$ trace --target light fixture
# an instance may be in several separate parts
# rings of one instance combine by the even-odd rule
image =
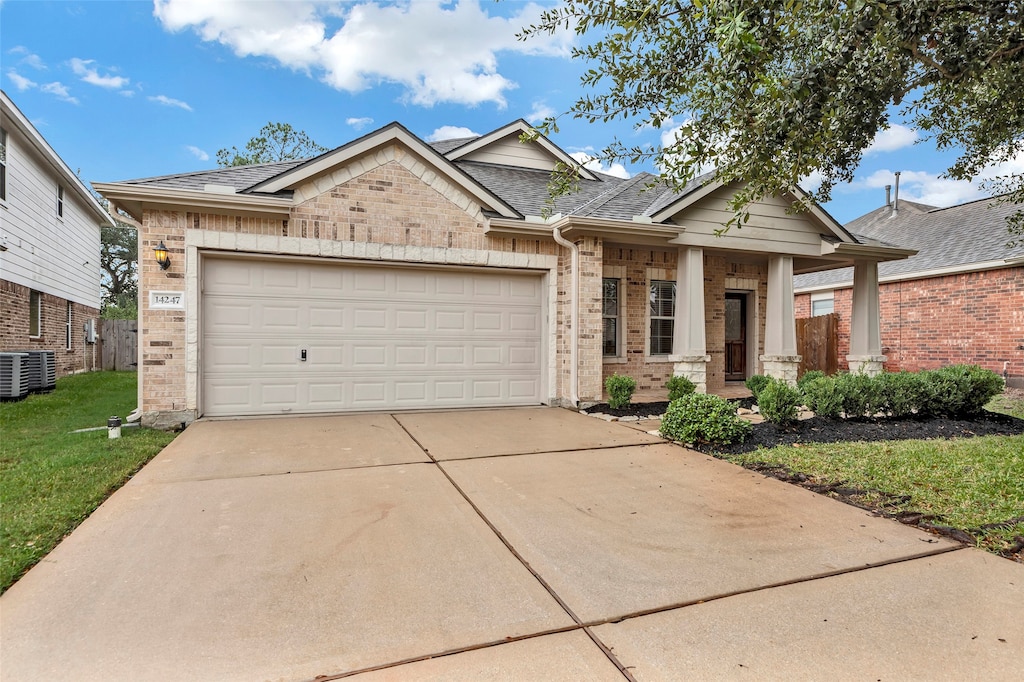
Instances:
[[[155,258],[161,269],[164,270],[168,269],[171,263],[167,248],[161,239],[158,246],[154,248]]]

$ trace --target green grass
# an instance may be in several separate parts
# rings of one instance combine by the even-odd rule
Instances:
[[[146,429],[125,428],[121,439],[109,440],[106,430],[74,434],[72,430],[105,425],[108,417],[114,415],[125,417],[136,405],[136,374],[132,372],[94,372],[61,378],[52,393],[32,395],[20,402],[0,403],[0,592],[5,590],[45,555],[134,473],[173,439],[173,434]]]
[[[1012,397],[1006,393],[1004,393],[992,399],[985,409],[995,412],[1009,415],[1020,419],[1024,419],[1024,397]],[[1019,389],[1014,395],[1021,395]]]
[[[871,506],[885,505],[890,496],[909,496],[908,500],[898,505],[884,507],[888,511],[913,511],[936,516],[930,522],[964,530],[976,537],[981,548],[1005,553],[1016,536],[1024,536],[1024,521],[1001,529],[978,529],[984,525],[1004,522],[1024,515],[1024,436],[986,436],[966,439],[893,441],[874,443],[813,444],[772,448],[724,458],[739,464],[765,463],[779,465],[808,476],[813,484],[838,484],[882,493],[868,493],[857,500]]]

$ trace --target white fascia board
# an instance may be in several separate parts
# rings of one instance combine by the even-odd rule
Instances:
[[[445,157],[454,162],[511,134],[519,134],[533,132],[533,128],[522,118],[503,127],[479,137],[446,153]],[[590,180],[602,181],[598,176],[577,161],[543,135],[539,135],[536,140],[547,152],[563,163],[578,170],[581,176]]]
[[[620,221],[595,218],[570,216],[541,222],[534,220],[509,220],[498,218],[491,218],[486,229],[489,234],[509,236],[537,237],[552,237],[553,229],[558,228],[561,234],[567,238],[577,235],[600,236],[606,239],[612,238],[625,243],[635,242],[664,244],[684,233],[685,228],[679,226],[639,223],[631,221]]]
[[[933,278],[989,270],[1018,267],[1024,266],[1023,262],[1014,262],[1020,259],[1009,259],[1005,260],[991,261],[974,263],[966,265],[959,265],[879,277],[880,284]],[[793,293],[810,293],[828,290],[850,288],[853,284],[852,280],[841,281],[805,287],[795,288]]]
[[[379,131],[314,159],[293,169],[248,188],[247,192],[258,192],[271,194],[296,187],[311,178],[324,174],[332,169],[346,164],[390,143],[399,143],[414,152],[428,165],[475,199],[482,205],[495,211],[506,217],[518,217],[518,213],[509,205],[457,169],[446,159],[441,163],[437,163],[439,154],[419,139],[397,124],[391,124]]]
[[[808,211],[813,216],[835,236],[844,243],[848,243],[857,244],[858,243],[851,233],[844,228],[841,224],[819,206],[816,202],[812,202],[809,206]],[[799,200],[803,200],[807,198],[807,194],[798,187],[794,187],[789,191]]]
[[[905,248],[842,242],[838,243],[832,243],[822,238],[821,247],[821,255],[826,256],[836,255],[854,259],[871,260],[882,262],[904,259],[917,254],[918,250]]]
[[[712,193],[723,186],[723,182],[715,180],[707,183],[699,188],[680,198],[651,216],[651,220],[655,223],[661,223],[669,219]]]
[[[155,204],[168,207],[180,207],[192,210],[199,208],[221,211],[242,212],[263,215],[288,215],[293,205],[292,198],[267,197],[242,194],[227,194],[211,193],[195,190],[174,189],[144,186],[124,183],[94,183],[95,189],[108,199],[125,208],[127,204]]]
[[[0,90],[0,108],[4,117],[10,120],[18,130],[43,157],[70,188],[77,194],[101,225],[108,226],[113,224],[111,218],[98,202],[85,184],[67,165],[18,108],[4,91]]]

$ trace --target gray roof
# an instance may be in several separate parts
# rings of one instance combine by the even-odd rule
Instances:
[[[946,208],[938,208],[900,200],[897,215],[891,218],[891,207],[883,206],[848,223],[845,227],[865,243],[881,242],[918,250],[918,254],[906,259],[879,264],[879,278],[903,276],[939,269],[1024,257],[1024,244],[1011,250],[1005,246],[1008,240],[1006,218],[1023,206],[989,198]],[[794,280],[795,288],[805,288],[852,283],[852,268],[797,275]]]
[[[121,181],[125,184],[142,185],[175,189],[203,191],[207,184],[231,186],[238,192],[289,170],[303,163],[309,159],[301,159],[270,163],[222,168],[201,171]]]
[[[457,138],[444,140],[440,140],[428,143],[429,146],[433,148],[442,155],[447,153],[479,138],[479,136],[473,136],[475,137]]]

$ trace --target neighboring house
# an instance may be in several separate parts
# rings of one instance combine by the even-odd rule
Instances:
[[[5,93],[0,91],[0,282],[0,351],[33,350],[53,350],[57,376],[97,368],[96,348],[86,333],[86,327],[94,328],[101,304],[100,269],[101,226],[110,224],[110,218],[82,181],[76,176]]]
[[[943,209],[900,200],[896,211],[889,203],[845,225],[850,232],[879,240],[895,242],[918,250],[918,254],[904,260],[879,265],[883,355],[887,355],[886,369],[914,371],[958,363],[978,364],[1024,384],[1024,245],[1009,250],[1006,217],[1022,207],[1017,205],[985,199]],[[839,357],[849,345],[852,272],[845,268],[795,277],[797,316],[804,317],[835,311],[839,317]]]
[[[520,120],[480,137],[427,144],[396,122],[313,159],[95,184],[100,193],[140,222],[140,407],[145,423],[167,425],[212,416],[540,404],[579,405],[602,400],[603,379],[614,372],[634,376],[641,390],[660,389],[673,373],[689,375],[702,390],[714,391],[761,371],[795,380],[797,364],[792,273],[857,264],[864,334],[854,353],[869,370],[879,363],[876,264],[914,252],[855,238],[817,207],[796,216],[787,212],[793,197],[778,197],[752,207],[750,223],[716,237],[729,217],[730,188],[705,180],[675,193],[645,173],[626,181],[581,168],[578,190],[547,205],[551,169],[574,160],[546,138],[519,143],[529,124]],[[162,243],[171,257],[164,271],[151,251]]]

